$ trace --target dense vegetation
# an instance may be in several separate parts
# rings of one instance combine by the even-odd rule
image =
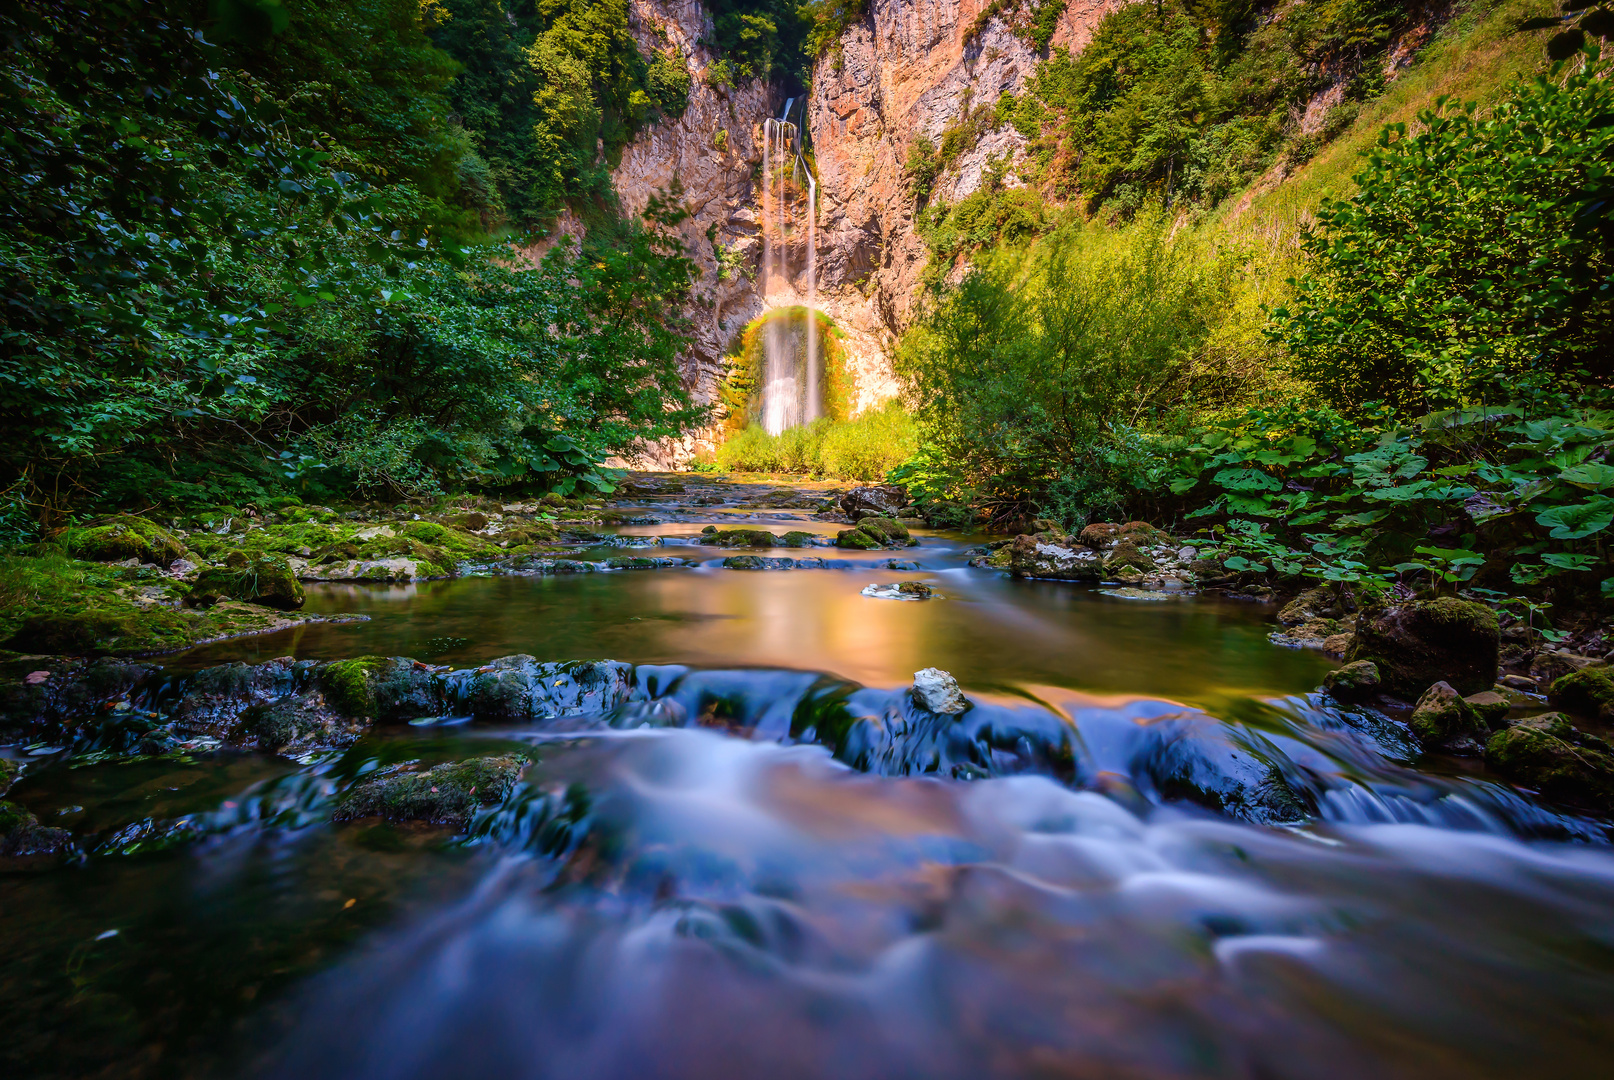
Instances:
[[[577,3],[508,11],[495,3],[365,2],[125,0],[93,7],[34,0],[0,14],[4,42],[0,197],[0,420],[10,435],[0,453],[0,479],[13,531],[77,508],[111,505],[237,505],[285,496],[413,495],[450,487],[607,485],[594,463],[636,441],[680,433],[701,418],[682,388],[675,360],[684,340],[674,315],[690,286],[691,265],[664,232],[679,211],[658,203],[641,222],[616,219],[595,141],[616,146],[672,98],[649,96],[654,72],[625,33],[625,5]],[[541,223],[566,204],[594,214],[586,252],[558,249],[533,269],[484,237],[496,223]]]
[[[1410,123],[1385,128],[1346,199],[1325,199],[1295,250],[1214,221],[1195,228],[1157,199],[1143,202],[1131,222],[1060,226],[1033,246],[987,249],[905,339],[901,363],[921,433],[921,452],[896,473],[932,500],[966,499],[1006,522],[1048,516],[1071,528],[1090,520],[1147,516],[1199,535],[1234,568],[1360,582],[1414,581],[1508,596],[1594,597],[1613,588],[1605,542],[1614,517],[1614,374],[1608,336],[1614,325],[1614,236],[1607,162],[1614,148],[1614,94],[1598,51],[1591,47],[1514,90],[1493,109],[1443,100]],[[1274,271],[1293,267],[1289,285],[1274,288]]]

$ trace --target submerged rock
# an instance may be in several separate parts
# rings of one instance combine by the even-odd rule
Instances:
[[[529,762],[515,755],[500,755],[442,764],[420,773],[400,772],[379,775],[352,786],[340,798],[332,820],[346,820],[379,816],[391,821],[411,821],[449,825],[462,830],[479,808],[500,804],[507,798]]]
[[[962,693],[956,678],[947,672],[936,668],[927,668],[915,673],[911,691],[914,701],[929,712],[937,714],[958,714],[970,709],[970,704]]]
[[[1614,747],[1604,740],[1578,731],[1561,713],[1554,712],[1531,717],[1491,736],[1485,747],[1486,764],[1509,779],[1536,790],[1548,797],[1606,809],[1614,807]]]
[[[1461,696],[1492,688],[1498,672],[1499,632],[1495,613],[1485,605],[1451,598],[1424,601],[1414,600],[1363,611],[1358,618],[1354,639],[1346,660],[1373,660],[1378,666],[1386,691],[1410,697],[1437,681],[1448,682]]]
[[[765,530],[749,529],[738,529],[718,530],[714,528],[709,532],[704,531],[699,542],[704,545],[713,545],[723,547],[771,548],[777,545],[778,539],[772,533]]]

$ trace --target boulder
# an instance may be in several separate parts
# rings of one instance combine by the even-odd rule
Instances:
[[[899,593],[921,599],[930,599],[934,594],[933,589],[926,583],[915,581],[903,581],[897,585]]]
[[[852,521],[858,521],[861,517],[870,515],[894,519],[908,502],[906,490],[898,485],[868,485],[853,488],[841,497],[840,506]]]
[[[906,528],[893,519],[881,517],[865,517],[859,521],[858,528],[872,536],[883,545],[907,545],[912,538]]]
[[[1145,522],[1135,521],[1120,525],[1116,540],[1129,542],[1139,547],[1169,545],[1176,543],[1169,534]]]
[[[720,530],[714,529],[709,532],[703,531],[700,544],[728,547],[769,548],[776,546],[778,540],[770,531],[754,529],[736,529]]]
[[[1452,686],[1445,682],[1436,682],[1419,698],[1410,720],[1412,730],[1426,749],[1442,749],[1454,752],[1479,752],[1475,737],[1484,735],[1486,730],[1475,711]]]
[[[1489,689],[1495,684],[1498,668],[1499,633],[1495,613],[1483,605],[1451,598],[1412,600],[1365,610],[1358,616],[1354,638],[1346,661],[1373,660],[1377,665],[1387,692],[1411,697],[1438,680],[1450,684],[1461,696]]]
[[[1552,798],[1605,809],[1614,804],[1614,747],[1604,740],[1578,731],[1561,713],[1552,712],[1528,718],[1491,736],[1485,747],[1486,764],[1506,778]]]
[[[67,830],[42,826],[34,815],[22,807],[12,802],[0,801],[0,857],[10,857],[57,854],[69,850],[72,844],[72,836]]]
[[[1380,675],[1376,664],[1370,661],[1356,661],[1329,672],[1323,677],[1323,687],[1333,696],[1343,701],[1365,699],[1378,693],[1381,685]]]
[[[1153,559],[1141,550],[1130,540],[1121,538],[1104,558],[1102,564],[1105,573],[1116,578],[1123,569],[1131,569],[1145,574],[1157,568]]]
[[[1320,650],[1326,655],[1336,658],[1342,658],[1347,654],[1354,639],[1354,633],[1347,631],[1333,634],[1324,639]]]
[[[1550,685],[1549,702],[1556,708],[1580,715],[1597,718],[1604,723],[1614,723],[1614,667],[1586,667],[1557,679]]]
[[[210,606],[224,599],[234,599],[282,610],[295,610],[303,605],[305,598],[303,588],[284,559],[271,556],[261,556],[239,568],[227,566],[208,570],[199,575],[185,599],[191,606]]]
[[[69,529],[60,537],[69,555],[89,561],[114,562],[132,558],[142,562],[167,567],[186,553],[186,548],[178,538],[148,519],[132,515],[119,515],[85,527]]]
[[[1488,728],[1494,729],[1502,724],[1513,705],[1511,698],[1493,690],[1489,690],[1465,697],[1465,702],[1474,712],[1480,722]]]
[[[948,672],[934,668],[927,668],[915,673],[911,693],[916,704],[931,713],[950,715],[963,713],[970,708],[970,703],[963,695],[956,679]]]
[[[1020,535],[1008,549],[1010,570],[1017,577],[1063,580],[1081,580],[1098,581],[1101,576],[1102,565],[1099,553],[1084,545],[1054,542],[1032,535]]]
[[[490,520],[486,514],[476,511],[471,511],[451,516],[445,519],[445,523],[457,528],[472,532],[480,532],[488,527]]]
[[[861,550],[870,550],[879,548],[883,546],[880,540],[868,532],[861,529],[840,530],[837,536],[836,546],[843,548]]]
[[[1319,587],[1304,591],[1278,612],[1277,621],[1284,626],[1297,626],[1318,619],[1336,619],[1340,617],[1341,611],[1336,597],[1330,589]]]
[[[1079,543],[1089,548],[1100,549],[1105,549],[1113,545],[1119,537],[1122,527],[1113,523],[1094,523],[1084,527],[1078,537]]]

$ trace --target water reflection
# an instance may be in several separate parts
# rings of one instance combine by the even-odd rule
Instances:
[[[328,659],[366,654],[427,656],[435,662],[465,665],[519,652],[549,659],[617,659],[631,662],[786,667],[825,672],[872,685],[901,685],[920,667],[941,666],[972,686],[1039,683],[1104,692],[1133,692],[1209,704],[1235,695],[1295,692],[1313,687],[1329,664],[1317,654],[1275,649],[1266,641],[1271,613],[1252,603],[1205,598],[1149,603],[1104,595],[1096,589],[1059,582],[1026,582],[967,567],[964,540],[930,536],[906,552],[843,552],[825,548],[775,551],[779,555],[833,556],[847,564],[842,570],[739,571],[721,568],[724,550],[697,547],[676,549],[704,561],[700,567],[534,577],[488,577],[397,586],[312,585],[308,590],[310,611],[366,613],[372,621],[338,626],[316,625],[193,651],[176,661],[184,666],[287,655]],[[946,598],[919,603],[887,601],[860,595],[865,585],[905,580],[927,581]],[[882,568],[894,555],[919,561],[919,572]],[[426,639],[467,638],[465,645],[431,653]]]

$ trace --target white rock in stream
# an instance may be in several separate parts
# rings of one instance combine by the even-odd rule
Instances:
[[[934,668],[927,668],[915,673],[912,694],[916,703],[933,713],[942,714],[958,714],[967,710],[971,705],[963,695],[956,679],[948,672]]]

